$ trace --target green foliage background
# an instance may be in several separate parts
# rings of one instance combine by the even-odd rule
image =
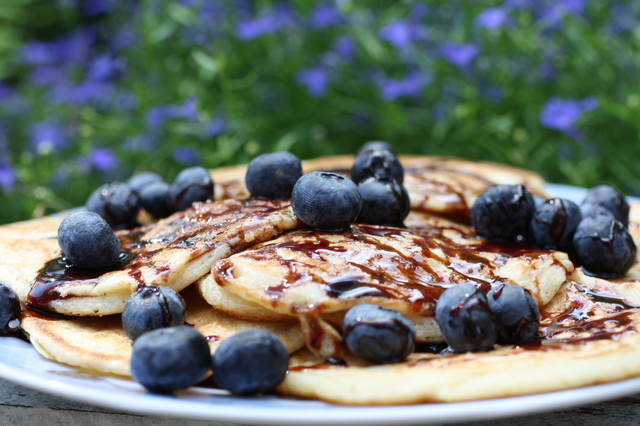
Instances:
[[[566,1],[415,1],[257,2],[180,0],[121,2],[105,0],[102,12],[88,11],[91,2],[64,0],[14,0],[0,3],[0,82],[6,93],[0,96],[0,168],[5,180],[0,189],[0,223],[21,220],[83,204],[89,193],[105,181],[124,180],[139,170],[158,171],[169,181],[183,168],[194,162],[210,168],[246,162],[259,153],[287,149],[304,158],[354,152],[367,140],[384,140],[395,144],[402,153],[455,156],[495,161],[535,170],[550,181],[586,187],[608,181],[629,194],[640,195],[640,6],[632,1],[583,0],[577,9]],[[541,113],[552,98],[578,101],[594,97],[598,106],[577,115],[562,131],[542,124]],[[80,98],[97,59],[107,57],[117,70],[101,78],[98,91],[84,99],[64,101],[67,91]],[[70,58],[35,64],[29,53],[35,42],[69,51]],[[444,44],[473,45],[478,53],[465,65],[457,65],[443,55]],[[95,33],[84,54],[75,58],[74,46],[60,47],[60,41],[88,28]],[[65,135],[62,142],[44,146],[35,129],[39,123],[49,123]],[[328,78],[325,88],[316,94],[300,75],[309,69],[317,70]],[[423,79],[400,96],[385,94],[385,87],[409,79],[412,73]],[[492,29],[478,19],[490,7],[506,11],[506,20]],[[330,25],[313,24],[319,6],[334,9],[334,19]],[[389,40],[384,29],[399,23],[406,25],[405,39]],[[353,53],[347,58],[337,53],[335,42],[345,36],[352,43]],[[33,84],[35,71],[58,76],[56,82]],[[242,36],[241,27],[263,24],[259,36]],[[196,158],[176,156],[176,148],[187,148]],[[151,119],[154,111],[164,117],[159,123]],[[212,122],[219,126],[213,132],[205,129]],[[115,161],[100,162],[101,156]]]

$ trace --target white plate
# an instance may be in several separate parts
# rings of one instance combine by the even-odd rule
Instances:
[[[379,407],[354,407],[334,405],[321,402],[290,399],[272,396],[264,397],[234,397],[221,390],[196,387],[173,396],[166,396],[149,394],[136,382],[85,373],[47,360],[40,356],[31,345],[17,338],[0,338],[0,377],[35,390],[78,401],[108,408],[140,414],[247,424],[297,424],[316,425],[332,423],[358,425],[401,424],[431,424],[447,422],[477,421],[567,408],[616,398],[640,392],[640,378],[599,385],[542,394],[468,402]],[[585,190],[561,185],[549,185],[549,190],[556,196],[580,201]]]

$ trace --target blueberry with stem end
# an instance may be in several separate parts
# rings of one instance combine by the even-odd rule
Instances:
[[[388,180],[395,179],[399,184],[403,184],[404,178],[404,169],[396,156],[387,150],[374,150],[370,151],[363,151],[357,156],[351,169],[351,178],[356,184],[371,177],[380,180],[384,179]]]
[[[180,295],[171,288],[163,286],[146,286],[139,289],[129,297],[123,309],[122,316],[122,324],[125,331],[130,339],[135,340],[144,333],[155,329],[172,326],[183,325],[186,317],[186,304]]]
[[[186,209],[191,206],[194,202],[201,201],[206,201],[212,199],[214,194],[214,186],[213,181],[208,171],[202,167],[194,166],[181,171],[170,186],[169,191],[169,204],[174,211],[181,211]]]
[[[529,291],[519,286],[512,284],[500,284],[492,288],[486,295],[488,303],[498,327],[499,334],[498,341],[503,343],[520,344],[534,340],[538,332],[540,321],[540,314],[539,309],[535,300]]]
[[[63,219],[58,230],[58,242],[63,252],[63,256],[72,265],[82,268],[102,268],[117,265],[120,259],[121,247],[119,239],[106,221],[98,214],[85,210],[79,210],[71,213]]]
[[[483,192],[476,200],[471,209],[471,221],[477,235],[491,239],[507,241],[525,241],[529,239],[530,231],[530,225],[535,209],[535,203],[529,191],[523,185],[511,185],[503,184],[492,186]]]
[[[130,228],[137,225],[136,219],[140,208],[140,201],[138,193],[133,190],[129,185],[119,182],[112,183],[103,185],[93,191],[87,200],[85,206],[88,210],[98,214],[105,219],[110,226],[115,229]]]
[[[362,198],[362,209],[356,221],[360,223],[384,225],[389,226],[404,227],[403,222],[410,210],[410,201],[409,196],[405,188],[394,180],[377,180],[374,178],[370,178],[357,185]]]

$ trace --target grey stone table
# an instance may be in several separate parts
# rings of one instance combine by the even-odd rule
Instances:
[[[51,425],[89,425],[93,426],[108,425],[151,425],[156,426],[175,425],[194,426],[198,425],[231,426],[231,424],[167,418],[142,416],[119,412],[75,402],[34,391],[7,381],[0,380],[0,426],[13,426],[46,424]],[[504,426],[517,424],[526,426],[565,425],[596,426],[640,425],[640,394],[628,397],[567,410],[488,421],[464,423],[469,426]]]

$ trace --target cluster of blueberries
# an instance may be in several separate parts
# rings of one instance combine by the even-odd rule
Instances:
[[[218,386],[236,394],[247,395],[270,391],[283,380],[288,368],[289,357],[286,349],[278,337],[265,331],[253,330],[240,333],[224,340],[212,357],[206,338],[194,328],[185,324],[186,306],[181,296],[169,287],[159,286],[145,286],[137,290],[127,301],[122,314],[123,329],[134,342],[131,363],[131,373],[134,379],[153,393],[168,393],[197,384],[211,369]]]
[[[494,185],[479,196],[472,207],[472,224],[478,236],[500,241],[526,242],[542,248],[565,251],[580,265],[586,274],[603,278],[614,278],[624,275],[631,267],[636,259],[637,249],[628,230],[629,216],[629,206],[622,193],[612,186],[602,184],[588,190],[580,206],[569,200],[556,198],[546,200],[533,197],[523,185]]]

